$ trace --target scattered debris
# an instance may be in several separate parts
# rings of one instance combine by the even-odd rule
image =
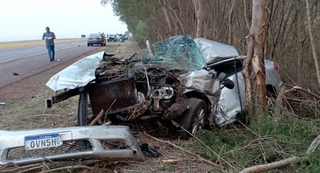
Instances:
[[[200,160],[204,162],[205,162],[210,165],[218,168],[222,170],[225,168],[221,165],[219,165],[215,163],[210,160],[205,159],[200,156],[185,149],[169,141],[164,141],[154,137],[148,134],[144,133],[144,135],[156,141],[170,145],[183,151],[193,156],[198,158]]]
[[[15,72],[13,72],[13,73],[14,76],[18,76],[19,74]]]
[[[4,102],[0,102],[0,105],[6,105],[6,103]]]
[[[111,161],[116,161],[130,159],[141,161],[143,161],[144,157],[137,142],[131,133],[128,127],[124,126],[96,126],[76,127],[72,127],[49,129],[43,129],[24,131],[1,131],[0,142],[0,158],[1,156],[0,165],[4,165],[11,163],[18,165],[45,161],[49,159],[52,160],[65,160],[77,158],[94,158]],[[55,146],[55,150],[51,148]]]
[[[141,146],[141,151],[147,155],[148,156],[156,158],[160,156],[161,155],[156,149],[152,148],[151,149],[147,143],[139,143],[140,148]]]

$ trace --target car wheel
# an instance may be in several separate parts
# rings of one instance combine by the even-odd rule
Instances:
[[[87,107],[87,91],[84,89],[82,89],[82,91],[80,93],[78,105],[77,121],[77,125],[80,126],[86,126],[87,124],[87,112],[88,114]]]
[[[87,44],[87,46],[90,46],[90,44]]]
[[[205,103],[203,100],[195,98],[189,98],[188,102],[190,107],[181,115],[180,119],[180,123],[182,127],[188,131],[193,135],[195,135],[197,134],[199,130],[203,129],[205,124],[205,120],[207,116],[206,104]],[[182,129],[178,131],[178,132],[182,139],[188,139],[191,137],[189,133],[188,133]]]

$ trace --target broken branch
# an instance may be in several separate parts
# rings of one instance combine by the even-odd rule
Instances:
[[[297,157],[294,156],[294,157],[289,158],[279,161],[267,164],[261,165],[257,165],[252,167],[246,168],[239,173],[257,173],[271,170],[286,166],[291,164],[295,162],[301,162],[301,158]]]
[[[107,115],[113,105],[117,100],[116,98],[112,103],[107,110],[105,114],[104,125],[106,123]]]
[[[170,145],[183,151],[193,156],[198,158],[198,159],[207,163],[210,165],[211,165],[220,169],[222,170],[225,168],[221,165],[219,165],[215,163],[210,160],[205,159],[200,156],[185,149],[169,141],[164,141],[150,135],[146,133],[144,133],[144,135],[156,141]]]
[[[99,114],[98,114],[96,118],[94,118],[94,119],[89,125],[91,126],[95,124],[104,114],[104,110],[102,108]]]
[[[308,157],[299,158],[299,157],[294,156],[289,158],[275,162],[270,163],[266,164],[253,166],[248,168],[246,168],[239,173],[257,173],[261,172],[268,171],[282,167],[287,166],[293,163],[297,162],[299,163],[304,161],[308,159]],[[316,137],[310,145],[306,153],[309,154],[315,151],[315,150],[318,146],[320,142],[320,135],[317,137]]]
[[[87,169],[92,171],[94,169],[88,166],[82,165],[77,165],[75,166],[69,166],[57,168],[45,171],[41,172],[44,173],[46,173],[58,171],[72,169]]]

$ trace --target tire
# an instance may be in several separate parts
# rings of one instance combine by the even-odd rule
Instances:
[[[206,105],[204,101],[200,99],[194,98],[189,98],[189,100],[188,100],[190,108],[185,111],[181,116],[179,121],[181,126],[185,128],[184,129],[188,130],[192,135],[196,135],[199,130],[203,129],[206,122],[205,121],[207,117],[207,114]],[[178,131],[179,134],[182,139],[189,139],[191,136],[186,132],[182,129]]]
[[[77,126],[86,126],[87,124],[87,112],[88,114],[87,107],[87,98],[88,100],[87,93],[87,92],[84,88],[80,93],[78,105],[77,122]]]
[[[91,44],[87,44],[88,48],[90,45]]]

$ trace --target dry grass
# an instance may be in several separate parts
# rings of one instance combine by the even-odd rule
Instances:
[[[22,41],[6,42],[0,42],[0,49],[17,48],[31,46],[38,46],[43,45],[45,44],[43,40],[32,40],[30,41]],[[87,39],[85,38],[75,38],[73,39],[56,39],[55,42],[56,43],[75,42],[73,41],[84,41]]]

